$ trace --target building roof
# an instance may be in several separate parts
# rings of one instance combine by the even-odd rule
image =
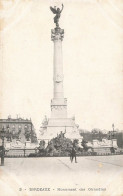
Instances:
[[[9,119],[0,119],[0,123],[32,123],[31,119],[29,120],[30,119],[17,118],[16,119],[12,118],[7,118]]]

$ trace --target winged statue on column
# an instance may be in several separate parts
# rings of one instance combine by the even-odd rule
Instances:
[[[64,5],[62,3],[62,8],[61,9],[56,7],[55,5],[54,8],[50,6],[50,10],[54,13],[52,14],[56,14],[54,18],[54,22],[56,25],[56,27],[59,27],[59,19],[61,15],[62,10],[63,12]]]

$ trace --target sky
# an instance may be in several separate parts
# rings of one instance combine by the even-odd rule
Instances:
[[[122,0],[65,0],[61,1],[49,0],[2,0],[0,4],[0,65],[0,118],[7,118],[10,114],[14,119],[18,115],[25,118],[31,118],[37,133],[46,114],[49,119],[51,114],[50,107],[50,102],[53,97],[53,43],[51,40],[51,31],[55,26],[53,19],[54,16],[49,7],[55,5],[61,7],[62,2],[65,5],[60,20],[60,27],[65,30],[64,38],[62,43],[63,55],[64,83],[64,94],[68,101],[68,117],[75,116],[76,122],[80,128],[90,130],[95,128],[111,130],[113,122],[116,128],[123,129],[123,42],[123,4]]]

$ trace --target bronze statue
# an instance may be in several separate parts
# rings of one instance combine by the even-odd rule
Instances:
[[[62,9],[60,11],[60,8],[56,8],[56,6],[54,6],[54,8],[50,6],[50,10],[54,13],[52,14],[56,14],[56,16],[54,18],[54,23],[56,23],[56,27],[59,27],[59,24],[58,24],[60,16],[61,16],[61,13],[64,7],[63,3],[62,5]]]

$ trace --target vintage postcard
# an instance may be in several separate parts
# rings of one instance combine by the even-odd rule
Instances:
[[[7,196],[87,196],[123,196],[123,0],[0,0],[0,196]]]

